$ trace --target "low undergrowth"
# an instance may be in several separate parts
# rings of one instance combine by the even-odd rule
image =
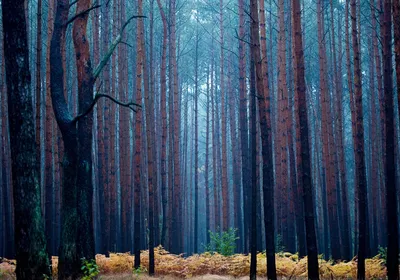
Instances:
[[[195,255],[185,258],[181,255],[170,254],[160,246],[155,249],[155,270],[157,276],[168,276],[176,278],[189,278],[204,275],[219,275],[235,277],[241,277],[249,275],[250,263],[250,256],[246,255],[238,254],[230,256],[226,256],[216,253],[204,253],[199,255]],[[109,258],[102,255],[96,255],[96,262],[101,275],[105,277],[112,275],[128,274],[133,275],[133,267],[134,257],[128,253],[111,253]],[[302,278],[307,276],[307,257],[299,259],[297,254],[284,253],[276,254],[277,273],[279,277],[289,279]],[[356,279],[357,263],[355,259],[348,262],[337,262],[333,264],[320,258],[319,263],[321,279]],[[386,279],[386,268],[382,259],[379,255],[371,259],[366,259],[366,279]],[[257,272],[259,276],[266,276],[266,257],[264,252],[257,255]],[[147,269],[149,258],[148,251],[143,251],[141,255],[141,262],[143,269]],[[53,275],[57,274],[57,265],[58,261],[57,257],[53,257]],[[13,266],[8,265],[6,272],[0,263],[0,270],[4,273],[11,274]]]

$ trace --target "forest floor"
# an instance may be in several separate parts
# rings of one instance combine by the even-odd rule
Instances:
[[[100,273],[99,279],[105,280],[109,280],[113,279],[120,280],[136,279],[140,280],[151,279],[163,279],[167,280],[187,278],[194,280],[215,280],[238,279],[248,279],[250,267],[250,256],[239,254],[227,257],[217,254],[206,253],[199,255],[195,255],[185,258],[180,255],[171,254],[161,247],[155,248],[155,263],[156,277],[151,277],[147,276],[148,259],[148,251],[142,251],[141,258],[142,269],[134,271],[132,270],[134,257],[128,253],[111,253],[109,257],[102,255],[96,255],[96,260]],[[282,253],[276,254],[277,273],[280,278],[285,279],[306,279],[307,273],[307,257],[299,259],[298,254]],[[355,259],[348,262],[338,262],[333,264],[320,258],[319,262],[320,274],[322,279],[356,279],[357,263]],[[366,260],[366,279],[386,279],[386,270],[383,259],[378,256]],[[6,262],[0,263],[0,279],[14,279],[15,262]],[[257,274],[261,277],[265,277],[266,273],[266,257],[264,252],[257,255]],[[57,275],[57,270],[58,258],[53,256],[53,275]]]

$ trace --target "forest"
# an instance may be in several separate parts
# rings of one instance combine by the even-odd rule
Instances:
[[[0,0],[0,248],[0,279],[85,279],[258,279],[399,279],[400,119],[400,0]]]

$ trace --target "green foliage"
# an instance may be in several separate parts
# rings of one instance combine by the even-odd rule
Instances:
[[[96,279],[96,277],[99,273],[99,270],[98,265],[97,265],[95,260],[91,259],[92,260],[87,260],[84,258],[81,259],[82,263],[81,271],[82,271],[84,275],[82,278],[82,280],[89,280]]]
[[[46,274],[43,274],[43,278],[44,280],[48,280],[52,278]],[[1,273],[0,275],[1,277]]]
[[[224,231],[220,233],[218,228],[216,232],[209,231],[210,237],[211,242],[208,244],[203,247],[205,247],[205,251],[210,252],[215,252],[225,256],[229,256],[233,255],[236,247],[236,242],[239,238],[237,235],[238,228],[230,228],[226,231]]]
[[[138,279],[140,275],[147,272],[147,268],[143,266],[139,266],[138,268],[133,268],[133,273],[135,277],[135,279]]]
[[[384,261],[383,262],[386,266],[387,256],[387,247],[383,247],[379,246],[378,248],[379,258]]]
[[[283,253],[285,250],[285,248],[283,244],[283,239],[281,235],[279,234],[277,234],[276,241],[276,246],[275,244],[276,253],[277,251],[279,256],[279,253]]]

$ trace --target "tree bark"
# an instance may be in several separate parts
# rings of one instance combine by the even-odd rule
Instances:
[[[253,19],[251,25],[251,56],[254,63],[255,71],[255,83],[257,88],[260,124],[261,131],[262,151],[263,167],[262,171],[263,181],[264,205],[264,214],[266,233],[267,268],[268,278],[271,279],[276,279],[275,246],[275,239],[274,235],[275,231],[274,224],[274,195],[272,153],[272,139],[271,135],[272,129],[270,111],[270,100],[268,73],[263,73],[262,65],[262,61],[267,59],[267,57],[262,58],[261,60],[260,53],[259,21],[258,16],[257,1],[255,0],[250,1],[251,9],[251,18]],[[252,200],[252,205],[254,205],[256,201]],[[254,178],[252,178],[253,184],[254,182]]]
[[[295,62],[296,68],[294,72],[295,74],[295,93],[297,96],[296,100],[299,102],[294,105],[297,107],[298,117],[298,122],[296,125],[300,127],[300,139],[301,145],[299,146],[301,157],[297,159],[301,164],[298,165],[298,175],[301,179],[304,203],[306,234],[308,262],[307,263],[309,279],[319,279],[317,244],[315,231],[314,214],[313,187],[312,179],[311,175],[310,156],[307,107],[306,96],[304,59],[303,45],[300,2],[299,0],[293,0],[292,3],[293,30],[295,54]]]
[[[392,64],[392,50],[391,46],[392,42],[392,36],[391,1],[385,1],[383,15],[384,19],[383,36],[383,55],[384,83],[385,129],[386,135],[385,150],[387,151],[385,165],[386,173],[385,171],[386,200],[387,237],[388,239],[387,263],[386,261],[388,279],[392,280],[399,279],[399,272],[398,268],[399,264],[398,257],[398,223],[393,221],[398,221],[397,212],[397,199],[395,181],[396,183],[395,174],[396,174],[394,153],[388,151],[394,151],[395,132],[394,129],[394,118]]]
[[[367,232],[366,219],[367,208],[366,201],[367,192],[366,187],[365,161],[364,148],[364,136],[363,117],[362,98],[360,54],[359,41],[357,26],[356,4],[356,0],[351,0],[352,37],[353,49],[354,79],[354,92],[356,115],[356,141],[354,144],[356,168],[357,185],[358,193],[359,228],[358,239],[358,251],[357,274],[357,279],[365,279],[365,263],[367,240],[366,236]]]
[[[167,41],[167,19],[160,0],[157,0],[157,2],[162,20],[163,26],[162,56],[161,58],[160,73],[161,108],[162,128],[161,156],[161,185],[162,207],[163,217],[161,237],[161,245],[165,246],[165,242],[167,227],[167,204],[168,200],[167,196],[166,167],[166,155],[167,133],[167,123],[166,100],[166,63]]]
[[[32,104],[31,82],[31,78],[29,70],[29,52],[27,34],[27,28],[24,7],[25,1],[7,1],[2,1],[2,10],[5,66],[8,100],[8,110],[11,156],[14,209],[15,240],[17,265],[15,273],[18,279],[42,279],[44,274],[51,277],[47,253],[40,202],[41,202],[40,190],[38,157],[35,139],[35,125],[33,120],[34,112]]]
[[[239,93],[240,99],[239,112],[239,119],[240,141],[241,145],[242,173],[242,185],[244,217],[243,222],[243,229],[241,233],[243,237],[244,247],[244,253],[248,253],[249,249],[249,243],[248,236],[249,238],[248,225],[250,219],[248,186],[250,185],[249,178],[249,155],[248,157],[249,149],[248,124],[247,101],[246,78],[246,54],[245,43],[243,40],[239,40]],[[245,33],[244,24],[245,26],[244,4],[244,0],[238,0],[239,10],[239,37],[244,39]]]
[[[141,211],[141,192],[142,186],[141,182],[142,160],[141,149],[142,151],[142,112],[140,111],[136,113],[135,126],[135,151],[134,162],[135,160],[134,169],[134,256],[135,254],[134,263],[134,268],[136,269],[140,267],[141,231],[141,225],[140,221]],[[140,104],[142,103],[142,80],[144,53],[142,41],[143,37],[143,20],[139,19],[137,27],[136,42],[137,59],[136,70],[136,102]],[[142,0],[138,0],[138,14],[142,14],[143,10],[142,4]]]
[[[78,189],[77,212],[79,216],[78,225],[77,245],[79,249],[78,253],[80,258],[95,259],[94,244],[94,234],[92,212],[93,187],[92,178],[92,145],[93,123],[93,113],[91,112],[79,120],[77,125],[78,129],[78,164],[77,183]],[[88,12],[85,15],[78,18],[74,21],[73,28],[73,39],[75,49],[78,85],[78,112],[83,112],[89,107],[93,100],[93,95],[94,79],[92,74],[92,70],[89,41],[87,34]],[[76,15],[90,8],[91,0],[82,0],[77,3]]]

